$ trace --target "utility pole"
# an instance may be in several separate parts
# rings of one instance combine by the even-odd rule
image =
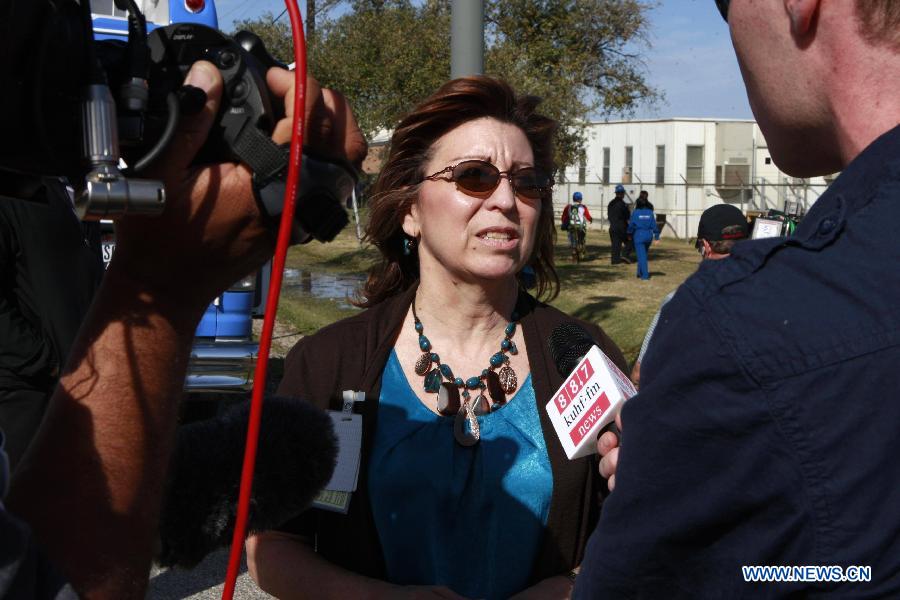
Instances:
[[[484,74],[484,0],[452,0],[451,7],[451,78]]]
[[[689,224],[688,225],[689,218],[689,207],[688,203],[689,191],[689,186],[688,182],[682,174],[679,174],[679,176],[683,181],[685,197],[684,217],[685,219],[685,240],[689,241],[691,236],[690,237]]]

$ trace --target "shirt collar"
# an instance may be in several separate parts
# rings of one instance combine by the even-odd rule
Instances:
[[[818,249],[830,243],[842,230],[847,219],[878,196],[880,187],[890,181],[900,179],[900,124],[875,140],[855,158],[815,203],[800,224],[791,240],[804,247]]]

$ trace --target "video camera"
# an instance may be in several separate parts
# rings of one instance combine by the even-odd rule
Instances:
[[[158,214],[164,208],[165,194],[162,182],[138,178],[163,154],[173,137],[181,113],[200,110],[205,96],[183,84],[185,75],[196,60],[208,60],[218,67],[224,79],[223,98],[215,124],[195,161],[197,165],[239,160],[251,168],[260,205],[276,226],[281,213],[288,160],[288,148],[276,145],[269,136],[284,110],[270,95],[264,78],[267,69],[281,64],[271,57],[260,38],[249,32],[240,32],[232,38],[212,28],[192,23],[168,25],[147,34],[145,21],[134,0],[115,0],[118,7],[128,11],[128,41],[94,41],[89,0],[0,0],[0,21],[11,25],[0,46],[0,89],[5,90],[0,111],[0,166],[12,170],[66,176],[78,191],[75,206],[82,219],[114,219],[124,214]],[[304,152],[292,242],[329,241],[349,222],[343,205],[355,186],[357,177],[354,167]]]

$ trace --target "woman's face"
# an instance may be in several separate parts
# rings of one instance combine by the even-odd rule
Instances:
[[[535,200],[516,195],[508,179],[504,176],[493,191],[473,195],[462,190],[454,182],[441,179],[423,181],[416,202],[404,218],[403,227],[406,234],[419,239],[420,276],[424,279],[430,276],[448,277],[455,281],[484,282],[512,278],[527,263],[534,247],[542,200]],[[533,151],[523,131],[517,126],[490,118],[481,118],[460,125],[437,140],[432,147],[431,157],[423,169],[427,176],[467,160],[477,159],[490,163],[503,172],[534,166]]]

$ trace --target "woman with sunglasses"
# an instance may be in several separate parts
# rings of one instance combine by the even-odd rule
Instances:
[[[455,598],[567,598],[588,537],[598,517],[602,485],[593,458],[568,461],[544,407],[562,381],[549,355],[547,339],[558,324],[573,322],[585,327],[624,371],[622,352],[597,327],[569,317],[526,294],[517,277],[527,265],[535,271],[537,297],[553,298],[559,289],[553,262],[554,225],[551,199],[554,122],[534,112],[539,99],[517,96],[504,81],[474,76],[447,83],[400,122],[391,141],[390,154],[374,188],[366,237],[381,253],[381,261],[371,270],[359,303],[368,309],[300,341],[287,358],[279,394],[312,400],[324,408],[341,409],[343,390],[363,391],[366,400],[355,403],[354,411],[362,414],[362,456],[357,486],[346,514],[311,509],[278,531],[253,535],[247,543],[250,571],[262,588],[281,598]]]

